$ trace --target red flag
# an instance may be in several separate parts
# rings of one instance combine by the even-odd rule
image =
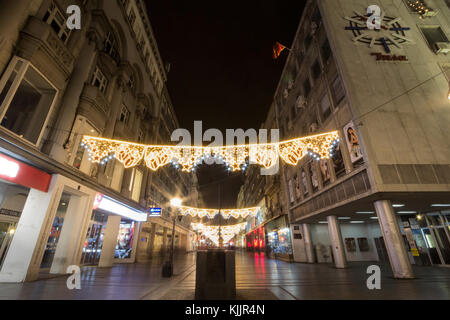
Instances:
[[[273,58],[276,59],[278,58],[284,49],[286,49],[287,48],[278,42],[276,42],[273,48]]]

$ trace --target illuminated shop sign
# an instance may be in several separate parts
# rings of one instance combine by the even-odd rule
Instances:
[[[160,208],[150,208],[149,211],[149,217],[161,217],[162,211],[162,209]]]
[[[47,192],[50,184],[51,175],[47,173],[28,165],[7,156],[0,153],[0,179],[1,179],[26,187],[34,189],[45,192]]]
[[[130,219],[136,221],[144,222],[147,221],[147,213],[138,210],[125,205],[110,198],[104,195],[97,194],[96,198],[94,202],[94,209],[99,209],[119,215]]]

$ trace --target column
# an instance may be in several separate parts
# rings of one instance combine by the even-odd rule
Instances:
[[[304,240],[306,255],[308,264],[309,263],[314,263],[315,261],[313,247],[310,231],[310,225],[308,224],[303,224],[303,228]]]
[[[163,258],[166,254],[167,246],[167,234],[168,230],[167,227],[164,227],[163,230],[163,242],[161,250],[161,255]]]
[[[399,227],[397,218],[389,200],[381,200],[374,202],[375,209],[377,213],[378,219],[388,255],[391,267],[395,278],[408,279],[414,278],[412,267],[405,247],[403,238]]]
[[[109,121],[107,121],[106,126],[103,135],[106,138],[113,138],[115,129],[116,122],[122,105],[123,94],[126,88],[126,84],[121,76],[118,76],[116,80],[115,90],[113,96],[111,103],[111,112],[109,116]]]
[[[115,252],[121,219],[121,216],[111,215],[108,218],[104,234],[103,245],[99,263],[99,267],[112,267],[114,260]]]
[[[0,0],[0,48],[2,49],[0,53],[0,74],[3,72],[4,68],[10,59],[13,49],[17,42],[19,37],[19,33],[29,15],[31,14],[30,9],[30,0],[17,0],[13,1],[9,0]]]
[[[62,108],[59,112],[57,120],[50,139],[52,144],[50,154],[51,157],[60,162],[65,162],[66,160],[67,152],[65,148],[71,133],[70,131],[73,125],[80,99],[86,81],[87,81],[93,62],[94,64],[96,53],[96,40],[94,35],[88,35],[76,63],[63,97],[61,104]]]
[[[147,252],[149,259],[152,259],[153,254],[154,250],[154,243],[156,232],[156,225],[155,223],[151,223],[151,232],[149,238],[149,240],[147,248]]]
[[[80,245],[85,239],[86,234],[85,221],[91,216],[95,193],[89,196],[78,196],[72,195],[68,204],[67,210],[54,258],[50,271],[51,274],[65,274],[68,266],[73,265],[79,265],[80,261],[80,255],[82,248]]]
[[[331,240],[332,250],[336,268],[346,268],[347,264],[345,254],[341,233],[339,225],[336,216],[327,216],[328,223],[329,235]]]
[[[46,244],[63,189],[63,187],[58,180],[58,176],[56,174],[52,179],[50,187],[47,193],[31,189],[27,198],[22,214],[0,273],[0,282],[21,283],[19,282],[37,280]]]

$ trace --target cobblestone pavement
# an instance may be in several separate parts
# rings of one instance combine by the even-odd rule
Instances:
[[[236,274],[237,298],[241,300],[287,300],[356,299],[428,299],[433,300],[450,299],[450,268],[428,267],[413,267],[417,278],[413,280],[397,280],[393,278],[389,265],[381,265],[381,290],[368,290],[366,284],[368,276],[366,272],[367,266],[378,263],[350,263],[348,269],[335,269],[331,264],[307,264],[291,263],[265,258],[263,254],[245,253],[236,253]],[[176,257],[174,268],[175,276],[169,279],[161,277],[161,262],[116,265],[112,268],[83,267],[82,271],[81,290],[68,290],[66,286],[66,276],[53,278],[22,284],[0,284],[0,299],[44,299],[48,300],[77,299],[83,300],[88,299],[155,300],[187,300],[194,299],[195,281],[195,253]]]

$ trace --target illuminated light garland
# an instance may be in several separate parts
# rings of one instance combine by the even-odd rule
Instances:
[[[246,218],[249,216],[255,217],[260,209],[260,207],[245,208],[239,209],[220,209],[222,210],[216,209],[196,208],[190,207],[182,206],[177,208],[181,214],[185,216],[189,215],[193,217],[204,218],[202,217],[207,217],[210,219],[212,219],[220,213],[224,219],[229,219],[232,217],[236,219],[242,218]]]
[[[208,238],[212,241],[217,245],[219,245],[219,239],[222,238],[224,243],[227,243],[238,234],[244,231],[247,223],[242,223],[234,225],[220,226],[207,226],[200,223],[191,223],[192,229],[197,232]]]
[[[89,136],[84,136],[82,140],[81,145],[88,150],[90,161],[103,164],[114,158],[121,162],[126,168],[137,166],[143,159],[147,167],[154,171],[171,163],[177,168],[181,167],[184,172],[194,171],[196,166],[209,158],[222,161],[227,165],[229,171],[245,170],[249,162],[257,164],[267,169],[275,166],[280,156],[285,163],[296,166],[304,156],[309,155],[318,160],[332,156],[333,149],[339,143],[339,135],[337,131],[305,137],[282,142],[272,143],[224,146],[217,147],[199,146],[168,146],[146,145]]]

